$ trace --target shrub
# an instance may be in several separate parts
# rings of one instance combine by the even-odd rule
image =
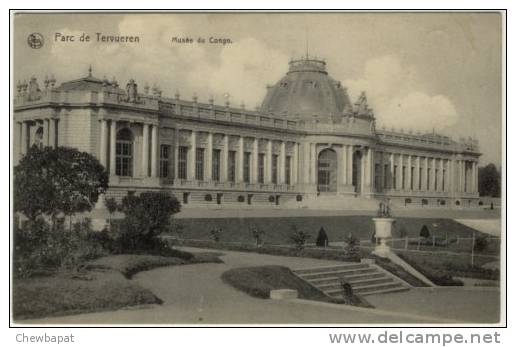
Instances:
[[[210,194],[206,194],[204,198],[206,200],[204,201],[211,202],[212,200],[212,195]]]
[[[218,229],[212,229],[210,232],[210,234],[212,238],[215,242],[219,242],[220,241],[220,237],[222,233],[222,229],[220,228],[216,228]]]
[[[456,202],[455,200],[455,205],[459,206],[461,204],[459,200],[457,200]]]
[[[261,229],[257,227],[252,227],[251,229],[252,237],[254,238],[256,246],[261,246],[263,243],[263,239],[264,231]]]
[[[268,199],[271,203],[275,201],[275,197],[272,195],[270,195]]]
[[[23,228],[14,228],[14,251],[13,272],[16,277],[29,277],[33,275],[50,273],[60,269],[72,269],[78,266],[81,262],[99,257],[105,255],[107,252],[103,245],[95,239],[96,232],[91,230],[90,222],[88,219],[74,224],[72,230],[67,230],[64,226],[64,219],[57,219],[52,226],[40,217],[35,220],[30,220],[25,223]]]
[[[239,195],[237,198],[237,201],[242,203],[243,202],[245,201],[245,197],[243,195]]]
[[[484,205],[483,201],[479,201],[478,204],[479,206],[483,206]]]
[[[486,237],[484,236],[480,237],[475,239],[474,250],[477,252],[482,252],[487,249],[488,245],[488,241]]]
[[[319,247],[327,247],[329,244],[329,240],[324,228],[322,226],[319,230],[318,235],[316,241],[316,245]]]
[[[304,249],[307,241],[310,237],[310,235],[301,230],[300,230],[296,227],[298,226],[292,225],[291,230],[292,228],[292,233],[290,236],[290,238],[293,242],[294,243],[297,250],[300,251]]]
[[[303,200],[303,196],[299,194],[296,196],[296,201],[299,202],[301,202]]]
[[[345,240],[346,245],[345,248],[346,253],[351,257],[356,258],[360,258],[360,243],[359,239],[355,237],[352,233],[349,233]]]
[[[139,195],[129,195],[123,198],[121,210],[124,212],[125,217],[121,222],[119,230],[115,238],[121,252],[130,252],[147,250],[153,252],[163,255],[162,252],[168,252],[169,245],[159,239],[159,235],[170,230],[171,222],[171,216],[180,211],[180,203],[176,198],[165,192],[144,192]]]
[[[428,227],[425,225],[423,225],[420,232],[420,236],[421,238],[425,238],[426,239],[430,237],[430,233]]]

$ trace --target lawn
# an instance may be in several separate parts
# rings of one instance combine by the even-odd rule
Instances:
[[[474,265],[471,265],[471,259],[470,255],[466,254],[459,255],[455,254],[424,252],[396,251],[397,254],[404,260],[418,270],[427,277],[433,281],[437,279],[439,283],[439,277],[451,276],[454,277],[460,277],[495,280],[499,280],[500,276],[499,270],[483,269],[482,265],[490,262],[497,261],[492,256],[480,255],[476,256]]]
[[[347,299],[343,299],[329,297],[319,290],[293,274],[291,270],[286,267],[280,266],[262,266],[258,267],[251,267],[231,269],[222,274],[222,280],[226,283],[254,297],[266,299],[270,297],[270,291],[277,289],[294,289],[298,291],[298,297],[303,299],[359,306],[370,307],[368,303],[362,299],[356,296]]]
[[[115,310],[127,307],[148,304],[161,304],[162,300],[149,291],[129,279],[138,272],[148,270],[158,267],[191,264],[209,262],[222,262],[216,253],[193,253],[188,257],[168,257],[148,255],[130,254],[112,255],[96,259],[85,264],[76,272],[56,272],[48,276],[24,278],[15,278],[13,282],[13,318],[17,320],[103,311]]]
[[[308,242],[315,242],[319,229],[324,227],[330,242],[341,242],[351,233],[356,237],[362,240],[370,240],[374,229],[371,216],[320,216],[316,217],[287,217],[241,218],[211,218],[193,219],[183,218],[175,221],[184,227],[181,237],[187,239],[207,240],[211,239],[211,230],[221,228],[220,241],[225,242],[254,243],[254,239],[251,232],[251,228],[258,228],[264,231],[263,242],[270,244],[288,244],[293,243],[290,239],[293,225],[307,233],[311,236]],[[399,237],[397,230],[404,228],[409,237],[418,237],[422,226],[427,224],[431,232],[435,229],[435,234],[437,238],[454,237],[471,237],[474,230],[451,219],[429,218],[416,218],[396,217],[396,226],[392,236]],[[477,231],[477,237],[482,234]],[[437,227],[432,226],[437,223]]]
[[[53,276],[39,277],[24,279],[15,279],[13,285],[13,318],[16,320],[76,314],[82,313],[114,310],[130,306],[149,304],[160,304],[161,300],[150,291],[126,279],[120,272],[112,271],[98,272],[94,270],[81,273],[59,273]]]

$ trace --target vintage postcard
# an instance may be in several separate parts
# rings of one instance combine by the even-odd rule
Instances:
[[[13,201],[11,321],[17,325],[78,324],[195,325],[274,324],[370,325],[374,324],[503,325],[505,321],[505,235],[502,218],[503,109],[504,53],[504,12],[302,12],[155,13],[19,12],[12,13],[12,77],[13,93],[11,123]]]

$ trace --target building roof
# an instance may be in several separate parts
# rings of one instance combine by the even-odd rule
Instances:
[[[294,60],[289,63],[289,70],[285,76],[273,86],[269,87],[265,98],[261,107],[261,111],[266,114],[285,115],[287,118],[295,120],[330,120],[341,115],[344,110],[352,107],[347,91],[340,83],[329,76],[326,70],[326,63],[323,61],[307,57],[299,60]]]

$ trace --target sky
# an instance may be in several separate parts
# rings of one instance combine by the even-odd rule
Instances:
[[[182,99],[191,99],[195,94],[202,103],[213,97],[220,105],[228,98],[232,105],[253,109],[261,104],[267,85],[276,83],[287,71],[289,60],[309,54],[326,60],[329,74],[347,88],[353,102],[357,99],[361,91],[365,91],[380,128],[419,132],[435,131],[456,139],[471,136],[479,140],[481,153],[480,164],[501,164],[502,120],[502,55],[501,16],[496,13],[284,13],[251,14],[239,13],[221,14],[18,14],[14,20],[13,47],[13,82],[35,76],[42,81],[46,75],[54,75],[59,82],[87,76],[89,64],[97,78],[116,79],[123,87],[131,77],[135,79],[141,90],[146,83],[160,86],[164,96],[173,97],[178,91]],[[97,33],[139,37],[140,43],[115,43],[97,42]],[[27,36],[35,32],[42,34],[45,42],[41,49],[31,49],[27,43]],[[210,43],[209,37],[232,40],[230,44]],[[194,43],[172,43],[173,37],[194,39]],[[56,33],[75,38],[75,42],[56,40]],[[80,42],[83,32],[91,37],[91,42]],[[205,38],[205,43],[198,43],[197,38]]]

